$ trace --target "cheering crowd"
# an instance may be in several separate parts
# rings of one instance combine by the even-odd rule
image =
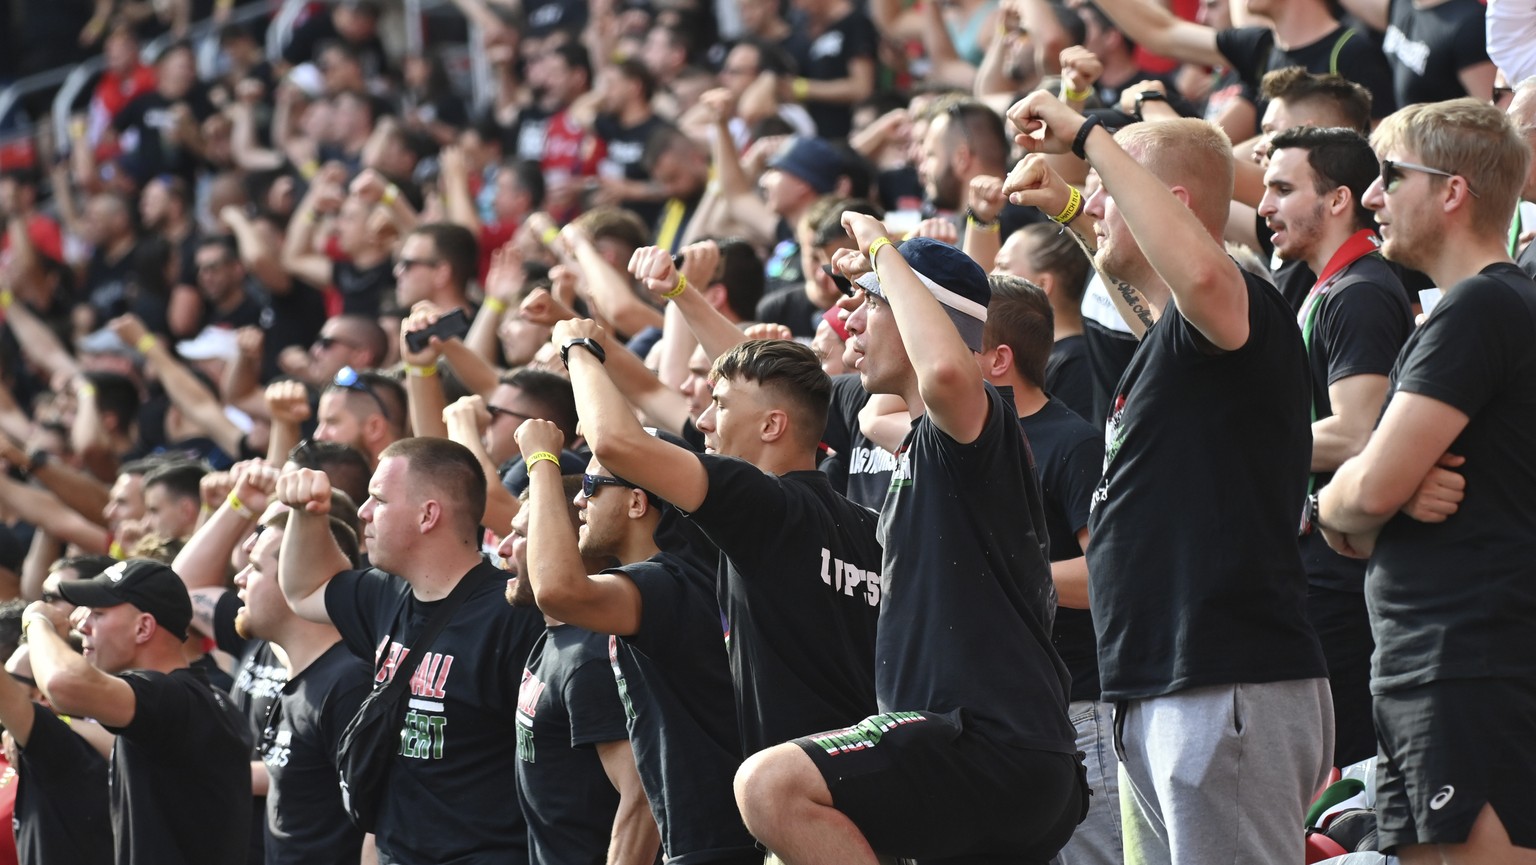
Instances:
[[[1370,863],[1536,865],[1536,489],[1536,12],[1512,0],[1173,0],[453,0],[448,18],[491,63],[478,92],[430,32],[424,56],[401,53],[402,7],[365,0],[311,5],[279,50],[228,3],[101,1],[6,9],[8,69],[100,54],[106,66],[59,140],[40,132],[25,164],[0,167],[0,725],[4,725],[0,865],[371,863],[480,865],[938,862],[1085,865]],[[209,14],[225,23],[201,44],[176,39]],[[1352,811],[1318,817],[1346,784]]]

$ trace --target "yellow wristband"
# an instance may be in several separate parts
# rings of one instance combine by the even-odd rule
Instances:
[[[877,254],[882,248],[893,245],[891,240],[887,237],[882,236],[873,241],[870,245],[868,253],[868,258],[871,264],[872,268],[877,268]]]
[[[496,297],[488,296],[483,303],[483,307],[494,314],[499,315],[508,309],[508,304],[504,301]]]
[[[559,470],[560,466],[560,461],[558,455],[545,451],[540,451],[532,454],[526,458],[525,463],[530,475],[535,463],[542,461],[547,461],[553,463]]]
[[[300,218],[301,224],[311,225],[318,221],[318,213],[312,209],[301,211]]]
[[[9,289],[0,289],[0,310],[8,310],[14,301],[14,293]]]
[[[420,378],[431,377],[435,376],[439,373],[438,365],[435,361],[429,364],[423,365],[404,364],[405,370],[408,376]]]
[[[559,229],[552,227],[545,230],[540,236],[541,242],[547,246],[553,244],[559,235]]]
[[[97,392],[95,385],[88,382],[79,385],[76,390],[77,396],[88,398],[94,398]]]
[[[999,233],[1001,227],[1000,222],[995,220],[991,222],[981,222],[972,214],[967,214],[966,220],[968,228],[987,233]]]
[[[805,102],[809,93],[809,80],[804,77],[797,77],[792,80],[791,85],[791,92],[794,99],[798,102]]]
[[[44,622],[57,633],[57,629],[53,625],[52,621],[42,614],[34,612],[33,614],[25,616],[22,623],[23,637],[29,638],[30,627],[38,621]]]
[[[151,334],[145,334],[137,340],[136,345],[137,350],[143,354],[147,354],[158,345],[158,340]]]
[[[394,184],[389,184],[385,189],[381,197],[382,203],[388,206],[394,204],[398,198],[400,191],[398,187]]]
[[[1060,224],[1065,225],[1074,220],[1079,214],[1082,202],[1081,192],[1075,187],[1069,187],[1070,191],[1069,201],[1063,210],[1057,215],[1050,218]]]
[[[669,300],[674,299],[684,293],[688,287],[686,277],[679,272],[677,285],[672,289],[662,295],[663,298]]]
[[[1063,90],[1063,95],[1064,99],[1070,102],[1085,102],[1092,94],[1092,89],[1079,90],[1074,90],[1069,87],[1064,85]]]
[[[312,159],[306,161],[299,167],[299,171],[302,177],[307,180],[313,179],[318,173],[321,166],[317,160]]]
[[[226,502],[232,511],[250,520],[256,516],[240,499],[232,489],[227,498]]]

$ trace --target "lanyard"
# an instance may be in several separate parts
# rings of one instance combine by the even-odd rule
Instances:
[[[1509,255],[1513,258],[1518,257],[1519,247],[1519,239],[1523,229],[1521,208],[1518,201],[1508,236],[1508,247]]]
[[[1371,229],[1362,229],[1349,238],[1331,257],[1308,295],[1298,316],[1305,348],[1309,353],[1312,342],[1312,336],[1324,296],[1337,282],[1345,270],[1360,259],[1376,251],[1380,241]],[[1316,477],[1314,473],[1309,475],[1307,492],[1310,496],[1315,491]],[[1317,419],[1315,395],[1310,402],[1310,414],[1313,424]]]
[[[680,234],[684,217],[687,210],[686,204],[681,199],[673,198],[668,200],[664,208],[662,220],[656,236],[656,245],[670,251],[675,251],[675,246]]]

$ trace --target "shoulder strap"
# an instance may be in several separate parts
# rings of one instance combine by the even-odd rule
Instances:
[[[1330,74],[1339,75],[1339,60],[1343,47],[1355,34],[1355,30],[1350,27],[1345,27],[1344,31],[1337,39],[1331,51],[1329,70]]]
[[[458,609],[466,600],[472,589],[472,580],[473,569],[462,577],[425,625],[424,629],[415,637],[404,652],[407,665],[412,657],[419,658],[418,651],[429,648]],[[395,700],[413,676],[401,675],[402,671],[398,667],[385,690],[380,696],[385,701]]]

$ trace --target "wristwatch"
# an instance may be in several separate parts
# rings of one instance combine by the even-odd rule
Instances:
[[[569,352],[574,347],[582,348],[590,352],[601,363],[605,363],[606,354],[603,348],[596,340],[589,338],[575,338],[566,341],[561,347],[560,356],[563,364],[568,368],[569,364]]]
[[[1135,114],[1138,120],[1144,120],[1142,112],[1143,104],[1149,101],[1168,103],[1167,94],[1154,90],[1143,90],[1136,95],[1134,102]]]
[[[1314,493],[1308,495],[1305,501],[1298,534],[1302,536],[1310,535],[1319,528],[1318,520],[1319,512],[1318,494]]]
[[[47,464],[51,456],[50,451],[39,448],[31,451],[27,454],[27,464],[26,468],[28,473],[34,473]]]

